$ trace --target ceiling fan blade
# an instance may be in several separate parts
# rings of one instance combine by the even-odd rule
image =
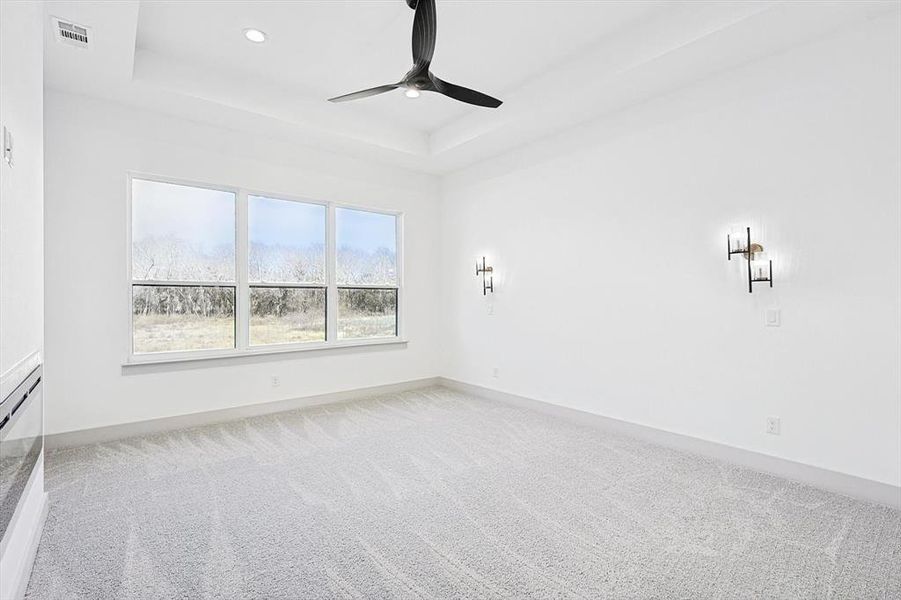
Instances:
[[[436,91],[444,95],[459,101],[483,107],[496,108],[502,104],[502,101],[477,91],[467,88],[446,82],[432,75],[431,78]]]
[[[376,95],[391,91],[400,87],[396,84],[390,84],[359,91],[336,97],[328,99],[331,102],[342,102],[364,98]]]
[[[412,46],[413,61],[417,65],[427,65],[432,61],[436,40],[437,22],[435,0],[417,0],[413,25]]]

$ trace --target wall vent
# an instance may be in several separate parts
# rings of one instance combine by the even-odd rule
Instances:
[[[76,24],[53,16],[54,30],[57,41],[82,48],[89,48],[89,42],[91,35],[91,28]]]

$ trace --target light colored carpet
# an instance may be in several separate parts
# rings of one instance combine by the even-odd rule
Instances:
[[[901,513],[724,464],[601,432],[535,413],[437,388],[50,453],[46,473],[52,504],[27,596],[31,600],[104,599],[547,598],[901,598]]]

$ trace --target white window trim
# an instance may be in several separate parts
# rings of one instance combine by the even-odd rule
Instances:
[[[405,333],[404,254],[404,212],[347,203],[316,200],[288,194],[268,192],[252,189],[211,184],[128,170],[126,180],[126,297],[127,338],[123,366],[172,363],[302,352],[313,352],[371,346],[406,345]],[[225,282],[160,281],[149,280],[145,283],[235,287],[235,348],[210,350],[177,351],[135,354],[133,350],[133,286],[145,282],[133,280],[132,264],[132,183],[135,179],[221,191],[235,194],[235,222],[236,280]],[[326,207],[326,281],[324,285],[286,283],[286,287],[326,287],[326,341],[251,346],[249,342],[249,305],[250,287],[247,258],[249,249],[248,196],[262,196],[273,199],[319,205]],[[335,218],[336,208],[346,208],[394,216],[396,220],[397,331],[396,336],[337,340],[337,296],[339,287],[382,289],[394,289],[394,286],[365,285],[338,286],[334,266],[336,262]],[[278,287],[276,283],[267,282],[263,285]]]

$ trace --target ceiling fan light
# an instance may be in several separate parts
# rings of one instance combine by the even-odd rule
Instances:
[[[266,34],[260,30],[252,28],[246,28],[243,32],[246,39],[254,43],[263,43],[266,39]]]
[[[417,98],[420,96],[420,92],[417,90],[412,88],[408,88],[405,92],[406,97],[411,98]]]

